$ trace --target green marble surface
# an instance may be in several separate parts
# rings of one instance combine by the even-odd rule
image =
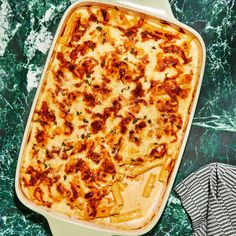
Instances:
[[[17,160],[25,125],[47,54],[58,24],[63,13],[73,0],[0,0],[0,236],[27,235],[47,236],[51,235],[47,222],[43,217],[29,210],[20,203],[16,196],[14,188],[14,179]],[[174,13],[179,20],[194,28],[202,35],[207,47],[207,57],[206,68],[200,97],[187,146],[175,183],[177,184],[192,172],[205,164],[217,161],[236,165],[236,26],[236,5],[235,0],[172,0],[171,4]],[[167,206],[161,219],[152,231],[146,235],[152,236],[161,235],[192,235],[191,223],[178,198],[172,190]]]

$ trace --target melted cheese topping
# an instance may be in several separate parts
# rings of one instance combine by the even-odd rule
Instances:
[[[159,207],[170,175],[179,151],[187,124],[192,101],[199,76],[201,50],[197,41],[191,34],[165,21],[151,18],[137,13],[104,6],[82,6],[73,11],[65,25],[55,47],[37,103],[24,152],[21,168],[21,188],[26,197],[36,204],[77,219],[90,220],[100,224],[112,224],[125,229],[137,228],[137,220],[121,223],[110,223],[110,216],[138,209],[142,210],[141,225],[147,224],[151,217],[151,213]],[[149,198],[143,198],[142,193],[150,172],[158,176]],[[117,182],[126,187],[121,193],[123,204],[117,205],[111,192],[113,184]]]

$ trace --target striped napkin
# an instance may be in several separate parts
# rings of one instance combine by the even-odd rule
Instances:
[[[201,236],[205,235],[210,236],[219,236],[224,235],[231,236],[236,235],[236,167],[219,163],[213,163],[203,167],[189,176],[178,185],[175,190],[180,197],[183,205],[190,217],[192,221],[194,236]]]

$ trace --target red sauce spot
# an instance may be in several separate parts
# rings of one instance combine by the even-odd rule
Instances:
[[[67,96],[69,100],[74,101],[76,100],[77,94],[74,92],[70,92],[70,94],[69,92]]]
[[[70,182],[70,187],[72,194],[71,199],[70,197],[70,201],[72,201],[72,202],[76,200],[79,196],[79,191],[78,193],[77,186],[75,184],[71,183]]]
[[[116,172],[116,171],[115,167],[113,163],[107,159],[105,159],[102,163],[101,167],[103,168],[101,170],[109,174],[115,174]]]
[[[90,40],[88,41],[86,41],[79,45],[74,49],[72,51],[70,55],[70,58],[74,60],[75,59],[79,56],[77,55],[80,54],[84,56],[86,54],[87,54],[90,49],[93,50],[96,48],[96,43],[95,43]]]
[[[85,93],[83,99],[84,103],[85,101],[87,105],[91,107],[95,107],[97,103],[96,104],[96,100],[95,96],[89,93]]]
[[[127,130],[127,126],[134,118],[134,117],[130,112],[127,117],[123,118],[122,119],[120,123],[120,128],[121,128],[120,132],[123,134],[125,134]]]
[[[145,161],[143,159],[139,157],[139,158],[136,159],[137,162],[142,163]]]
[[[89,76],[95,71],[93,70],[96,65],[98,65],[98,63],[96,59],[93,58],[85,60],[82,64],[82,67],[88,77]]]
[[[144,19],[140,19],[137,24],[125,30],[124,31],[124,35],[130,38],[131,36],[131,38],[136,36],[138,32],[138,28],[142,27],[142,26],[144,23]],[[121,29],[123,30],[122,27]]]
[[[112,102],[112,106],[110,110],[114,112],[114,113],[116,116],[118,112],[121,108],[121,106],[120,99],[117,99]]]
[[[104,129],[104,122],[100,120],[96,120],[91,123],[92,133],[94,133],[95,134]]]
[[[147,126],[145,121],[143,121],[139,122],[139,123],[135,125],[135,129],[136,131],[140,131],[141,130]]]
[[[37,135],[36,133],[35,137],[38,143],[42,143],[46,141],[46,135],[44,131],[42,130],[37,130]]]
[[[67,163],[65,167],[65,171],[67,174],[72,173],[77,173],[77,172],[82,170],[86,168],[87,166],[86,162],[80,158],[77,159],[72,162],[73,163],[69,162]]]
[[[153,39],[155,41],[157,41],[161,39],[162,38],[158,35],[154,33],[147,31],[142,31],[141,33],[141,37],[143,42]]]
[[[163,112],[174,113],[178,111],[178,100],[175,98],[171,98],[171,99],[166,101],[160,100],[157,101],[157,107],[160,112]]]
[[[93,88],[92,88],[94,92],[97,92],[103,95],[107,95],[108,94],[111,92],[111,89],[108,88],[106,83],[102,83],[101,85],[94,85]]]
[[[184,64],[186,64],[190,62],[190,59],[187,58],[184,52],[179,46],[175,45],[169,45],[171,46],[167,46],[163,47],[164,53],[171,53],[176,54],[182,58],[184,62]]]
[[[90,150],[87,155],[87,157],[93,161],[94,163],[99,164],[99,163],[101,160],[101,155],[99,153],[95,152],[94,152],[91,150]]]
[[[58,148],[54,148],[51,150],[46,149],[46,158],[49,159],[53,159],[54,158],[54,154],[55,154],[59,155],[60,151],[60,149]]]
[[[139,82],[138,82],[135,89],[133,90],[132,91],[133,96],[136,97],[140,97],[144,96],[144,90],[142,88],[142,84]]]
[[[61,65],[65,66],[66,64],[67,66],[67,61],[64,57],[64,56],[62,52],[57,52],[57,59],[60,61]]]
[[[188,94],[188,91],[185,89],[181,89],[178,84],[174,79],[166,79],[163,84],[163,87],[168,94],[172,97],[174,97],[178,96],[182,98],[186,98]]]
[[[60,69],[58,70],[57,71],[55,75],[56,80],[60,85],[63,79],[64,79],[64,75],[62,71]]]
[[[165,67],[176,67],[176,66],[178,63],[178,59],[175,58],[170,56],[171,57],[165,57],[163,61],[165,65]]]
[[[164,20],[160,20],[160,23],[166,25],[170,25],[170,23],[168,23],[168,22]]]
[[[36,187],[34,190],[33,194],[36,199],[40,202],[44,202],[43,197],[43,192],[41,188],[40,187]]]
[[[184,32],[183,28],[180,27],[179,30],[180,33],[185,34],[185,30]]]
[[[84,35],[86,31],[88,26],[87,25],[83,25],[81,22],[81,20],[79,17],[75,24],[72,34],[72,42],[75,41],[79,41],[83,35]]]
[[[93,197],[94,196],[94,192],[90,191],[92,192],[89,192],[84,195],[85,199],[89,199]]]
[[[56,188],[59,194],[60,193],[62,195],[66,193],[67,190],[66,189],[63,185],[64,184],[60,183],[58,184],[57,184]]]
[[[26,170],[26,174],[29,174],[30,175],[30,179],[28,183],[25,179],[25,185],[28,186],[33,186],[44,180],[47,176],[47,175],[50,171],[50,169],[46,170],[47,171],[42,172],[33,168],[32,166],[28,166]]]
[[[43,101],[42,104],[40,111],[38,111],[38,113],[41,119],[44,123],[48,124],[48,122],[53,122],[57,119],[56,118],[54,114],[53,111],[50,111],[48,105],[49,104],[45,101]]]
[[[97,22],[98,20],[98,19],[96,15],[92,13],[89,18],[90,21]]]
[[[179,62],[178,59],[171,56],[166,56],[164,59],[160,57],[157,58],[157,65],[156,69],[161,72],[165,71],[166,68],[171,67],[175,67],[177,66]]]
[[[73,132],[74,128],[72,123],[67,121],[66,120],[64,124],[65,128],[65,133],[64,131],[65,135],[69,135]]]
[[[82,180],[83,180],[87,183],[91,183],[95,182],[97,178],[96,173],[95,174],[93,170],[93,172],[89,169],[88,165],[85,169],[81,170],[82,176]]]
[[[108,23],[109,19],[109,14],[107,10],[103,9],[101,9],[102,16],[105,23]]]
[[[167,152],[166,151],[167,148],[165,143],[161,144],[159,144],[153,149],[152,150],[150,153],[150,156],[155,158],[159,158],[163,156],[165,156],[163,155]]]

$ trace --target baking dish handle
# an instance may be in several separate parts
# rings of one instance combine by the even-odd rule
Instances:
[[[164,18],[170,21],[176,21],[176,19],[173,14],[169,1],[170,0],[111,0],[118,2],[123,5],[140,10],[142,12],[143,12],[159,16],[159,17]]]
[[[46,216],[48,222],[53,236],[96,236],[113,236],[111,235],[113,234],[102,231],[95,230],[80,226],[67,222],[60,220],[50,216]]]

